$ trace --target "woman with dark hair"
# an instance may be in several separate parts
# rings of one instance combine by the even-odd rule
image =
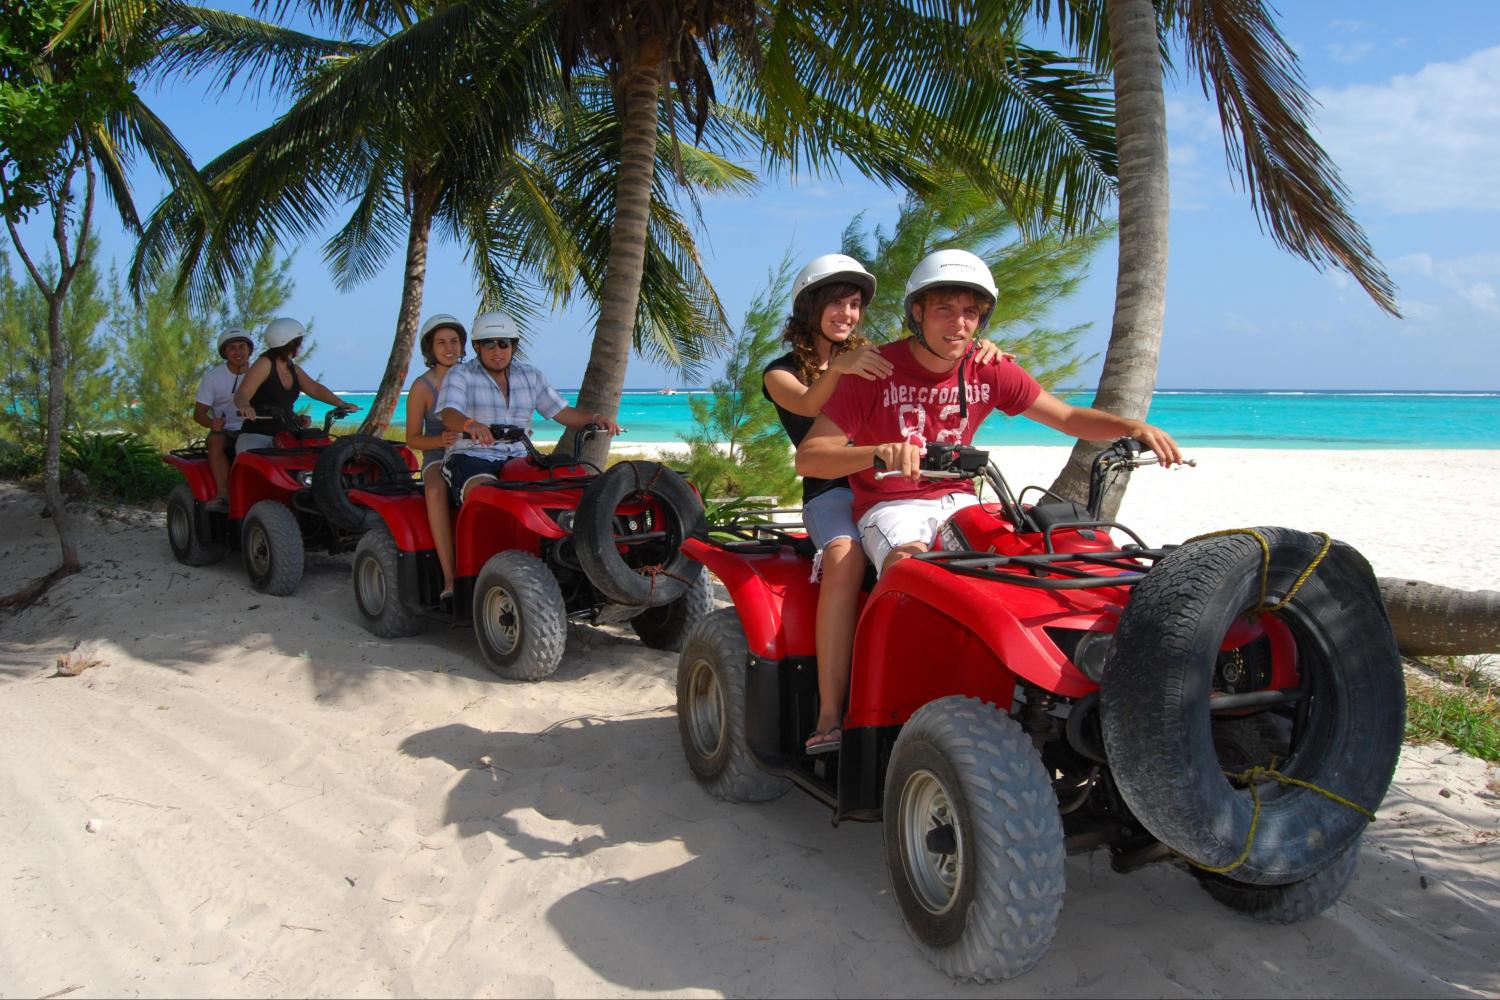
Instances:
[[[249,368],[234,395],[234,402],[244,420],[236,446],[237,454],[253,448],[270,447],[276,432],[296,426],[292,408],[302,393],[335,407],[354,410],[359,408],[343,400],[297,366],[295,360],[307,331],[301,322],[288,318],[279,318],[269,323],[262,339],[266,349]]]
[[[437,314],[427,319],[421,330],[419,347],[428,369],[416,378],[408,393],[406,415],[406,445],[421,450],[424,493],[429,522],[443,577],[442,600],[452,597],[454,585],[453,530],[447,484],[440,472],[448,447],[458,440],[461,432],[446,430],[435,406],[439,391],[449,371],[462,360],[467,341],[464,325],[451,314]]]
[[[763,375],[763,393],[773,405],[794,447],[801,443],[844,375],[856,375],[872,382],[888,377],[894,369],[859,332],[860,321],[875,292],[876,280],[858,261],[841,253],[817,257],[798,274],[793,285],[793,311],[786,324],[783,337],[792,350],[768,364]],[[867,563],[852,514],[853,498],[847,478],[831,479],[803,478],[803,516],[808,535],[818,550],[814,572],[822,574],[815,626],[819,692],[819,718],[804,746],[808,755],[838,751],[842,737],[841,726],[847,694],[858,600]],[[976,354],[990,359],[999,351],[991,342],[976,344]]]

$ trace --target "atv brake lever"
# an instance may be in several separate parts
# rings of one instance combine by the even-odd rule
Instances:
[[[1161,464],[1161,460],[1154,455],[1148,458],[1138,458],[1128,460],[1125,464],[1132,468]],[[1178,464],[1183,466],[1196,467],[1196,460],[1188,459],[1183,459]]]
[[[950,479],[969,478],[962,472],[952,471],[919,470],[919,478],[942,479]],[[874,473],[874,479],[881,480],[891,477],[904,475],[900,470],[888,470]]]

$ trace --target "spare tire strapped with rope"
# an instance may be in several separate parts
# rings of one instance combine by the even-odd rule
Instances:
[[[1334,862],[1360,836],[1389,785],[1400,749],[1404,726],[1404,681],[1390,625],[1370,565],[1351,547],[1288,528],[1223,531],[1185,544],[1162,559],[1134,591],[1121,619],[1104,674],[1100,709],[1107,755],[1114,778],[1131,810],[1152,834],[1201,870],[1228,874],[1245,884],[1278,885],[1308,878]],[[1305,720],[1287,761],[1226,775],[1214,750],[1210,699],[1222,641],[1237,616],[1273,615],[1293,635]],[[1264,794],[1256,783],[1266,777],[1281,785]]]
[[[345,471],[349,466],[362,463],[374,466],[377,474],[371,480],[389,480],[410,477],[410,470],[396,447],[384,439],[369,435],[355,434],[338,438],[321,452],[314,467],[311,490],[318,507],[333,525],[345,531],[361,532],[379,521],[379,515],[350,501],[344,481]]]
[[[590,581],[609,600],[623,605],[660,607],[680,598],[703,570],[702,564],[685,556],[679,549],[683,540],[706,529],[701,499],[680,475],[659,462],[625,461],[612,466],[585,489],[575,513],[574,540],[578,559]],[[647,549],[643,558],[656,558],[653,562],[633,566],[615,539],[615,513],[621,503],[632,498],[655,502],[665,514],[665,523],[656,526],[663,539],[644,542],[645,546],[658,546],[655,551]]]

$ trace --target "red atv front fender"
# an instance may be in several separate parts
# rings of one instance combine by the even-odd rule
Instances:
[[[435,545],[431,532],[424,495],[420,493],[408,493],[397,495],[375,493],[360,489],[351,489],[347,494],[351,501],[374,511],[381,517],[392,535],[399,550],[407,552],[419,552],[433,549]]]

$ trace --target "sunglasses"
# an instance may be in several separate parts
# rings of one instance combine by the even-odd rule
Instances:
[[[473,342],[476,349],[488,349],[493,348],[512,349],[516,346],[517,342],[516,338],[486,338],[476,340]]]

